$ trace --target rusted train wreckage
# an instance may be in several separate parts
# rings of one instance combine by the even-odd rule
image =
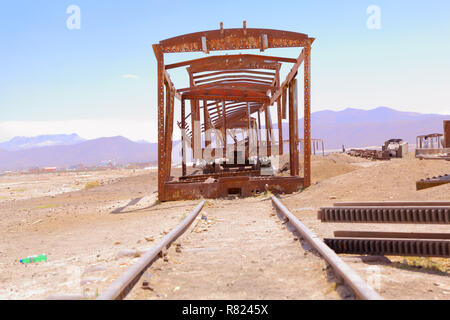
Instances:
[[[423,160],[443,160],[450,161],[450,120],[448,120],[443,122],[444,134],[437,134],[437,133],[419,136],[417,138],[416,158]],[[421,190],[438,186],[450,183],[450,174],[446,174],[420,180],[416,182],[416,189]]]
[[[158,196],[160,201],[205,198],[216,198],[234,194],[249,196],[268,190],[274,193],[291,193],[311,185],[310,84],[311,46],[315,39],[305,34],[279,30],[246,28],[245,20],[242,28],[224,29],[221,22],[220,29],[183,35],[165,40],[153,45],[157,63],[158,133]],[[165,65],[164,55],[170,53],[203,52],[258,49],[262,52],[272,48],[294,48],[302,48],[298,58],[290,58],[258,54],[213,55],[202,58]],[[270,112],[275,105],[279,125],[288,118],[289,128],[289,166],[290,176],[277,175],[272,163],[276,157],[283,155],[283,142],[282,125],[278,126],[278,135],[275,134]],[[180,122],[176,123],[181,131],[182,165],[182,175],[176,180],[171,179],[172,161],[172,144],[175,98],[181,101]],[[302,65],[304,74],[304,145],[303,178],[299,173],[297,75]],[[189,87],[176,89],[167,71],[176,68],[186,68],[189,79]],[[194,162],[201,162],[203,169],[201,174],[187,174],[187,148],[192,149]],[[286,64],[291,68],[284,81],[280,81],[280,68]],[[236,136],[237,129],[242,133],[241,139]],[[264,112],[263,124],[260,122]]]

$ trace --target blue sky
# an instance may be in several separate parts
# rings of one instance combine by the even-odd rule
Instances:
[[[2,3],[0,14],[0,142],[17,135],[76,132],[86,138],[121,134],[132,139],[156,140],[156,62],[151,45],[163,39],[187,33],[218,28],[222,20],[225,28],[241,27],[244,19],[248,27],[280,29],[306,33],[317,39],[313,46],[312,57],[312,110],[317,111],[326,109],[341,110],[348,107],[370,109],[379,106],[386,106],[400,110],[428,113],[450,114],[450,2],[443,0],[419,1],[389,0],[291,1],[280,2],[258,1],[139,1],[74,0],[70,1],[19,0]],[[69,5],[78,5],[81,11],[81,30],[69,30],[66,26],[67,15],[66,10]],[[366,10],[372,4],[381,8],[381,30],[369,30],[365,24],[369,16]],[[176,87],[182,87],[186,80],[184,72],[172,74]],[[190,56],[172,54],[166,57],[166,61],[177,61]],[[297,57],[299,52],[288,49],[274,53]]]

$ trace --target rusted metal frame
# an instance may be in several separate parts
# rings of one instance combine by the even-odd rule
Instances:
[[[198,84],[208,82],[220,80],[229,79],[238,79],[243,81],[250,80],[261,80],[266,81],[272,83],[272,82],[274,78],[258,76],[244,75],[224,75],[222,76],[221,76],[205,79],[198,80],[196,81]]]
[[[207,148],[210,146],[211,142],[211,133],[209,125],[210,120],[211,121],[209,117],[208,109],[206,106],[208,101],[204,100],[203,101],[204,120],[205,138],[205,148]],[[208,120],[209,118],[209,122]]]
[[[282,119],[285,120],[287,119],[287,96],[288,98],[287,93],[288,89],[287,86],[281,88],[282,92],[281,98],[282,106]]]
[[[183,93],[183,96],[187,97],[194,99],[199,99],[197,98],[192,98],[192,97],[200,95],[219,95],[223,96],[223,100],[226,98],[227,101],[242,101],[243,99],[254,98],[264,99],[267,103],[269,100],[266,93],[252,91],[251,89],[247,90],[230,89],[216,88],[196,88],[188,92]],[[238,97],[240,99],[234,99]]]
[[[245,110],[246,106],[246,103],[241,104],[243,105],[239,105],[233,106],[231,107],[227,106],[227,110],[228,114],[232,112],[234,112],[238,110]],[[216,114],[216,112],[212,113],[214,116],[211,118],[214,120],[216,120],[220,118],[220,115]],[[254,108],[253,106],[252,108]],[[257,108],[256,106],[255,108]]]
[[[261,122],[260,109],[258,109],[257,114],[258,127],[257,136],[257,154],[258,160],[259,162],[260,154],[260,144],[262,140],[261,133],[261,126],[262,128]]]
[[[246,113],[245,109],[239,109],[241,110],[229,113],[226,114],[227,126],[229,128],[231,128],[232,121],[233,121],[240,118],[244,115],[246,114]],[[220,119],[216,119],[216,120],[214,123],[217,128],[221,128],[221,123]],[[223,124],[223,119],[222,121],[222,126]]]
[[[266,70],[275,70],[279,67],[280,63],[278,62],[265,61],[259,60],[255,61],[247,60],[229,62],[225,58],[225,60],[215,63],[196,65],[191,66],[193,73],[210,72],[222,70],[236,70],[245,69]],[[232,57],[231,55],[227,57]]]
[[[195,67],[201,66],[207,64],[216,64],[219,62],[227,61],[230,66],[234,65],[233,60],[248,61],[256,61],[254,62],[263,61],[296,63],[296,59],[283,57],[267,56],[262,55],[246,54],[237,54],[235,55],[227,55],[211,56],[197,59],[189,60],[184,61],[176,63],[166,65],[165,68],[167,70],[181,67],[186,66],[191,66],[192,71],[195,73],[202,72],[200,71],[196,71]]]
[[[230,79],[222,80],[215,82],[206,83],[202,85],[197,86],[188,88],[183,88],[177,91],[181,93],[191,91],[195,92],[196,90],[199,91],[199,89],[207,90],[209,88],[214,89],[215,86],[218,86],[219,88],[223,88],[222,84],[228,84],[229,86],[233,85],[238,86],[246,86],[246,88],[240,90],[243,91],[248,90],[248,91],[260,88],[266,87],[263,93],[266,94],[268,89],[269,91],[272,87],[271,82],[251,79],[247,79],[241,78],[243,79]],[[232,91],[233,89],[227,89]],[[235,90],[239,89],[234,89]]]
[[[429,207],[425,206],[384,206],[380,207],[374,206],[368,206],[364,207],[323,207],[318,212],[318,219],[323,222],[344,223],[378,223],[431,224],[450,224],[450,206],[433,206]]]
[[[169,181],[171,172],[172,150],[173,125],[174,123],[174,93],[166,83],[166,114],[165,137],[165,145],[166,150],[165,152],[166,158],[165,181]]]
[[[182,141],[182,176],[186,176],[187,171],[186,168],[186,143],[184,140],[185,132],[186,128],[185,109],[185,99],[182,99],[181,102],[181,111],[182,133],[181,137]]]
[[[192,152],[194,149],[195,140],[195,136],[196,136],[194,132],[195,130],[195,122],[197,117],[196,114],[196,109],[197,111],[196,104],[197,100],[192,99],[188,99],[190,100],[191,118],[191,134],[192,132],[191,141],[191,146]]]
[[[162,252],[170,248],[171,244],[183,234],[191,225],[202,209],[205,203],[203,199],[185,219],[161,240],[158,244],[148,251],[134,264],[129,268],[115,281],[104,291],[98,296],[96,300],[119,300],[124,299],[148,268],[160,257]]]
[[[233,101],[248,102],[257,102],[266,103],[268,102],[268,98],[267,96],[263,97],[251,96],[231,96],[224,94],[225,95],[207,94],[201,94],[197,93],[197,94],[190,93],[188,94],[183,94],[182,96],[187,99],[212,100],[217,100],[228,99]]]
[[[306,188],[311,185],[311,127],[311,45],[309,44],[303,49],[304,55],[304,143],[304,179],[305,183],[304,187]]]
[[[298,125],[298,113],[296,101],[295,92],[296,80],[294,79],[288,84],[289,92],[289,148],[290,170],[290,176],[298,176],[299,169],[298,146],[297,147],[298,131],[297,129]]]
[[[278,134],[279,152],[279,156],[283,155],[283,146],[284,148],[283,141],[283,137],[282,118],[281,102],[280,100],[282,99],[278,99],[277,102],[277,108]]]
[[[337,253],[344,254],[373,255],[409,256],[430,257],[442,257],[446,258],[450,257],[450,240],[416,239],[393,239],[351,238],[326,238],[324,240],[327,245]]]
[[[274,72],[258,71],[254,70],[242,69],[237,69],[233,70],[224,70],[215,72],[211,72],[207,74],[195,75],[192,77],[196,80],[201,78],[219,75],[233,73],[245,73],[261,75],[265,75],[274,76],[275,74]]]
[[[164,110],[165,112],[164,103],[164,86],[165,78],[164,59],[164,55],[159,45],[153,45],[154,52],[157,60],[157,86],[158,108],[158,199],[164,199],[165,193],[164,185],[165,181],[165,162],[166,158],[165,156],[164,139],[165,135]]]
[[[192,145],[193,157],[194,161],[197,159],[196,156],[199,156],[198,147],[199,145],[201,148],[201,144],[202,138],[201,140],[200,118],[199,101],[198,99],[194,99],[192,100],[191,101],[191,110],[192,115],[191,119],[192,125],[192,136],[191,141]],[[192,112],[193,109],[194,112]]]
[[[450,233],[425,233],[403,232],[388,232],[366,231],[335,231],[333,236],[340,238],[373,238],[406,239],[431,239],[450,240]]]
[[[267,106],[264,107],[265,119],[265,128],[266,134],[267,152],[267,156],[271,157],[270,156],[272,155],[271,148],[271,137],[272,139],[271,132],[271,128],[269,118],[269,107]]]
[[[370,300],[381,300],[383,298],[358,276],[358,274],[351,268],[322,241],[308,227],[303,224],[274,196],[272,196],[272,202],[278,213],[292,225],[304,240],[306,240],[327,262],[342,279],[344,279],[345,283],[351,287],[355,294],[359,299]]]
[[[442,147],[446,148],[450,148],[450,120],[445,120],[444,122],[443,120],[444,132],[444,144],[446,144]]]
[[[303,47],[308,41],[314,39],[307,36],[309,35],[294,32],[290,32],[282,30],[249,28],[233,28],[229,29],[212,30],[187,34],[160,41],[160,45],[165,53],[176,52],[204,52],[225,50],[260,49],[262,50],[271,48],[292,47]]]
[[[276,88],[271,86],[267,84],[263,84],[254,82],[222,81],[215,82],[206,84],[198,85],[194,87],[182,88],[177,90],[178,93],[182,93],[190,91],[193,91],[197,89],[214,88],[234,89],[241,90],[247,90],[260,91],[265,94],[268,90],[272,90]]]
[[[224,156],[226,159],[227,151],[227,120],[226,107],[225,100],[222,100],[222,116],[223,122],[222,129],[222,133],[224,145]]]

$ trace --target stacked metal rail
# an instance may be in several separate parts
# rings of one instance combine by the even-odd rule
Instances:
[[[450,257],[450,234],[444,233],[421,233],[387,232],[343,231],[336,231],[334,234],[335,238],[325,238],[325,243],[337,253],[379,255],[410,256],[445,257]],[[336,203],[331,207],[324,207],[319,210],[318,217],[322,222],[341,223],[383,223],[406,224],[450,224],[450,202],[355,202],[351,203]]]

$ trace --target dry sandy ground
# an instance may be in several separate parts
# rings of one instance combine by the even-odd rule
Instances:
[[[100,172],[88,177],[70,176],[64,177],[53,174],[32,176],[0,177],[0,196],[8,198],[0,200],[0,232],[2,239],[0,246],[0,299],[43,299],[52,295],[72,294],[76,297],[93,298],[139,258],[141,252],[149,248],[168,231],[175,226],[194,208],[198,201],[185,201],[162,203],[156,201],[156,172],[147,173],[132,171]],[[270,202],[261,196],[247,199],[224,200],[209,200],[205,210],[210,224],[203,226],[201,221],[193,233],[195,225],[178,241],[181,246],[174,246],[169,250],[168,261],[158,260],[143,277],[128,298],[151,299],[195,299],[199,298],[248,299],[339,299],[332,277],[326,270],[324,262],[304,249],[285,228],[273,214]],[[450,172],[450,162],[415,160],[413,156],[388,162],[374,162],[342,155],[330,155],[325,157],[313,157],[313,186],[302,192],[281,197],[286,206],[314,231],[323,237],[331,236],[334,230],[399,230],[397,225],[383,225],[325,224],[317,220],[317,209],[337,201],[404,200],[450,200],[450,185],[416,192],[415,181],[422,178]],[[447,259],[425,259],[418,268],[409,266],[412,260],[403,262],[403,258],[389,258],[395,263],[350,263],[362,277],[372,282],[382,296],[388,299],[450,299],[450,270]],[[25,265],[19,264],[18,259],[41,252],[48,255],[48,262]],[[402,226],[402,230],[448,231],[448,226]],[[81,189],[90,181],[98,181],[100,186],[87,190]],[[64,190],[64,185],[81,187],[80,191]],[[141,288],[142,281],[149,281],[149,287]],[[339,286],[341,297],[346,297],[343,287]]]

